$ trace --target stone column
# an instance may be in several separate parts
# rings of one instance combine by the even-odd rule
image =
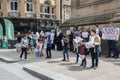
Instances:
[[[26,15],[26,0],[19,0],[19,2],[20,2],[18,6],[21,17],[25,17]]]
[[[34,12],[37,18],[40,18],[40,0],[36,0],[36,2],[34,2]]]

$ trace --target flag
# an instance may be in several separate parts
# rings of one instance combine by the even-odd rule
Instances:
[[[0,25],[0,40],[4,39],[3,38],[3,29],[1,23]]]
[[[14,27],[13,23],[9,20],[8,19],[4,19],[5,26],[6,32],[6,36],[8,40],[14,40]]]

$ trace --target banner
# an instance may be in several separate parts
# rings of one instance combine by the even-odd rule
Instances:
[[[7,19],[4,19],[4,21],[6,28],[5,26],[6,30],[6,36],[8,40],[14,40],[14,27],[11,21]]]
[[[4,39],[3,38],[3,29],[1,23],[0,25],[0,40]]]
[[[103,28],[102,31],[102,39],[109,40],[114,40],[118,41],[119,39],[119,32],[120,34],[119,30],[120,32],[119,28]]]

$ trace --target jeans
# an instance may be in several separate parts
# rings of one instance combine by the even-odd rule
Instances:
[[[25,59],[27,59],[27,48],[21,48],[22,51],[20,55],[20,57],[21,59],[24,52],[25,55]]]
[[[69,58],[68,49],[65,49],[63,53],[63,60],[66,60],[66,55],[68,60]]]
[[[98,59],[99,53],[98,52],[94,52],[94,48],[90,48],[89,50],[91,54],[92,66],[93,67],[98,67]]]
[[[73,45],[73,41],[69,41],[70,51],[73,51],[74,46]]]
[[[76,59],[76,63],[78,63],[80,51],[80,48],[82,47],[78,46],[78,50]]]
[[[47,46],[46,51],[47,58],[51,58],[51,48],[48,47]]]
[[[81,65],[85,67],[87,62],[86,63],[86,59],[85,57],[82,61]]]

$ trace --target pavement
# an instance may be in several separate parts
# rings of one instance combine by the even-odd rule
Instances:
[[[120,75],[119,77],[120,71],[120,58],[118,59],[108,58],[100,57],[100,63],[98,69],[94,70],[89,68],[91,65],[91,60],[89,56],[87,58],[87,66],[86,68],[80,67],[80,60],[78,64],[75,64],[75,58],[76,54],[70,52],[70,62],[64,62],[60,61],[62,60],[63,51],[52,51],[52,59],[45,59],[45,56],[38,58],[33,55],[35,54],[29,54],[28,57],[29,60],[27,61],[22,60],[22,62],[19,58],[20,53],[16,53],[15,49],[13,50],[5,51],[1,51],[0,49],[0,57],[3,57],[11,59],[14,61],[14,60],[18,60],[17,62],[9,63],[0,62],[1,66],[0,64],[1,73],[7,73],[8,72],[7,76],[8,75],[10,77],[14,75],[16,79],[13,78],[12,80],[27,80],[29,78],[30,78],[29,80],[120,80]],[[3,74],[0,74],[0,80],[11,80],[12,79],[6,79],[7,78],[4,74],[3,76],[6,78],[4,79],[1,79],[2,75]],[[43,53],[45,54],[45,49]],[[21,75],[16,75],[19,74]]]
[[[91,66],[91,59],[88,58],[87,61],[87,67],[85,68],[81,67],[79,62],[79,64],[77,64],[73,63],[75,62],[75,58],[74,57],[70,57],[70,62],[61,62],[62,58],[53,59],[40,62],[30,63],[32,64],[26,64],[24,67],[25,70],[31,73],[31,72],[35,75],[37,75],[42,78],[43,76],[43,80],[120,80],[120,66],[118,65],[113,64],[113,62],[107,62],[107,58],[106,60],[102,59],[99,61],[100,63],[99,67],[95,70],[96,69],[92,69],[88,68]],[[115,62],[120,64],[120,59],[116,60]],[[114,59],[110,59],[113,60],[114,62]]]

